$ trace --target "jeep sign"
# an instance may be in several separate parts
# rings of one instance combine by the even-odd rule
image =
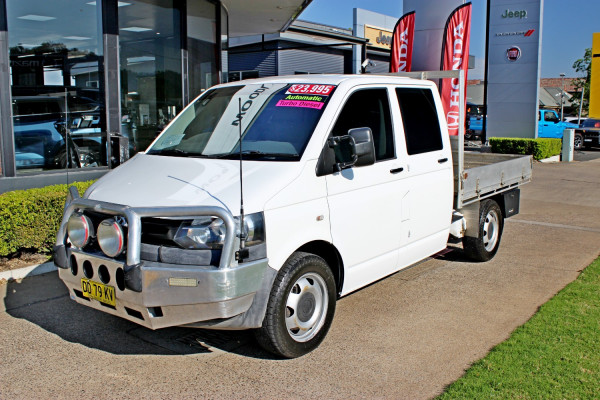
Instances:
[[[518,18],[520,19],[527,18],[527,10],[512,11],[507,9],[504,12],[501,16],[503,17],[501,18]]]

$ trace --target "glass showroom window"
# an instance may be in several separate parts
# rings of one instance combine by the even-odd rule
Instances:
[[[121,73],[121,98],[122,116],[121,133],[129,138],[130,153],[145,150],[166,125],[182,108],[182,90],[181,33],[180,10],[174,6],[174,0],[126,0],[129,5],[119,8],[119,38]]]
[[[225,78],[228,74],[228,56],[229,38],[228,34],[229,30],[228,23],[228,14],[226,9],[221,4],[221,12],[220,16],[221,26],[221,70],[222,82],[226,82]]]
[[[187,39],[188,55],[188,66],[190,98],[193,99],[210,87],[218,83],[218,72],[216,62],[216,55],[218,54],[217,33],[217,5],[206,1],[195,1],[187,3],[187,23],[188,35]]]
[[[104,107],[104,96],[99,71],[103,53],[101,35],[100,17],[101,9],[95,0],[20,0],[7,2],[7,22],[8,28],[16,168],[19,174],[55,169],[76,168],[106,165]]]

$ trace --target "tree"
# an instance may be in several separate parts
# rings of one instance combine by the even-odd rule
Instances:
[[[584,57],[575,61],[572,68],[581,76],[574,81],[574,85],[579,95],[576,95],[571,98],[572,107],[574,111],[579,109],[581,96],[580,94],[582,89],[585,90],[583,102],[583,109],[582,114],[587,115],[589,107],[590,80],[591,76],[591,64],[592,52],[591,48],[587,48],[585,51]]]

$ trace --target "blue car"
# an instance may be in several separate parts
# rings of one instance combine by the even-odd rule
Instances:
[[[483,125],[484,107],[476,105],[472,103],[467,103],[467,109],[465,121],[466,126],[465,133],[465,139],[470,140],[481,136],[483,129]]]
[[[562,139],[563,135],[563,131],[566,129],[576,129],[580,127],[575,124],[561,121],[556,111],[550,110],[541,109],[538,113],[538,138],[558,138]]]

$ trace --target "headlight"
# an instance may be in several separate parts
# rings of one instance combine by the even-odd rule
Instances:
[[[176,233],[173,240],[183,248],[192,249],[222,249],[225,237],[226,227],[223,221],[219,218],[206,216],[196,219],[190,222],[183,222]],[[264,242],[264,220],[262,212],[244,216],[244,221],[246,237],[246,244],[249,246]],[[239,235],[239,218],[235,216],[236,224],[236,235]]]
[[[226,228],[223,221],[219,218],[207,217],[202,217],[189,222],[183,222],[178,229],[173,240],[183,248],[192,249],[218,249],[222,248],[224,240]]]
[[[93,225],[91,221],[87,216],[77,213],[73,213],[70,217],[67,224],[67,230],[69,239],[74,246],[78,248],[82,248],[89,243],[90,238],[94,237],[94,229]]]
[[[99,225],[97,235],[98,243],[102,251],[109,257],[116,257],[123,252],[125,245],[124,234],[121,226],[113,217],[102,221]]]
[[[244,222],[246,238],[246,245],[249,246],[255,245],[261,243],[265,241],[265,237],[264,218],[262,213],[257,213],[253,214],[244,216]],[[235,219],[239,230],[239,218],[236,217]]]

